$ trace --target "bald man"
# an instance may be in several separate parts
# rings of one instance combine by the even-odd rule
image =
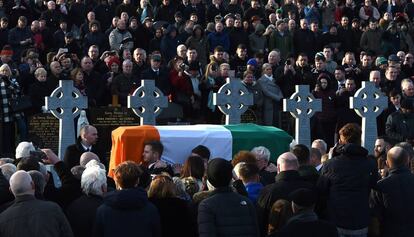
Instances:
[[[287,152],[280,155],[277,160],[277,167],[278,173],[276,176],[276,181],[272,184],[265,187],[264,188],[258,198],[257,208],[257,212],[259,220],[259,225],[261,236],[265,236],[267,234],[268,218],[270,210],[274,202],[280,199],[284,199],[289,200],[289,195],[296,190],[302,188],[308,188],[312,189],[313,185],[310,183],[302,180],[298,173],[299,163],[297,158],[292,152]]]
[[[33,236],[33,235],[45,237],[69,237],[73,236],[71,228],[61,208],[55,203],[36,199],[34,195],[35,191],[35,187],[31,177],[26,171],[18,171],[10,177],[10,189],[15,197],[15,201],[13,205],[0,214],[0,236],[16,237],[27,236]]]
[[[89,151],[95,153],[99,158],[104,165],[107,164],[104,158],[103,153],[102,154],[98,148],[97,150],[96,144],[98,140],[98,134],[97,130],[94,126],[88,125],[80,129],[80,136],[77,140],[76,143],[67,147],[63,160],[66,165],[69,169],[80,164],[80,158],[83,153]]]
[[[408,153],[402,147],[392,147],[387,154],[387,164],[390,168],[389,172],[389,176],[378,182],[377,189],[372,191],[370,201],[370,206],[374,213],[377,221],[378,226],[382,226],[376,230],[381,233],[377,236],[414,236],[414,188],[414,176],[410,171],[408,167],[409,157]]]

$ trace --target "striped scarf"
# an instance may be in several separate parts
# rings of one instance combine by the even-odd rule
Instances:
[[[8,93],[7,92],[7,86],[3,78],[0,78],[0,93],[1,103],[2,107],[0,113],[1,113],[1,117],[0,117],[2,122],[10,122],[13,120],[11,114],[11,112],[9,106],[9,100],[11,95]]]

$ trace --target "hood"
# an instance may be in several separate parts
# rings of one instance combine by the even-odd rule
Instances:
[[[142,208],[146,205],[148,201],[147,194],[145,190],[141,188],[132,188],[134,189],[130,189],[120,190],[114,191],[107,194],[104,199],[104,203],[107,205],[117,209],[138,209]]]
[[[359,157],[364,156],[364,157],[368,155],[368,150],[367,150],[361,146],[356,144],[349,143],[349,144],[342,145],[337,147],[336,149],[336,153],[337,152],[344,155],[352,157]]]
[[[192,34],[194,38],[196,36],[195,33],[196,30],[199,29],[201,30],[201,37],[203,37],[204,33],[204,28],[203,30],[202,26],[197,24],[197,26],[196,24],[193,28]]]
[[[259,34],[263,34],[265,31],[265,26],[262,24],[257,24],[255,28],[255,33],[257,34],[261,33]]]
[[[175,30],[177,33],[177,28],[172,24],[170,24],[167,28],[165,34],[165,35],[169,35],[167,34],[171,33],[171,31]]]

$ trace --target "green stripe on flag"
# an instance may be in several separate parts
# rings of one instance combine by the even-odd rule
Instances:
[[[289,145],[293,138],[287,133],[285,131],[275,127],[269,126],[261,126],[254,124],[240,124],[236,125],[225,125],[224,127],[231,131],[233,142],[233,148],[232,150],[233,156],[240,150],[250,150],[255,147],[260,146],[264,146],[270,150],[271,154],[271,161],[275,162],[278,156],[283,153],[289,150]]]

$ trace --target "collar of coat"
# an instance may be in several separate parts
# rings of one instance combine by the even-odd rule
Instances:
[[[276,182],[283,181],[287,181],[298,180],[300,179],[299,172],[296,170],[290,170],[286,171],[283,171],[278,174],[277,174],[276,178]]]

